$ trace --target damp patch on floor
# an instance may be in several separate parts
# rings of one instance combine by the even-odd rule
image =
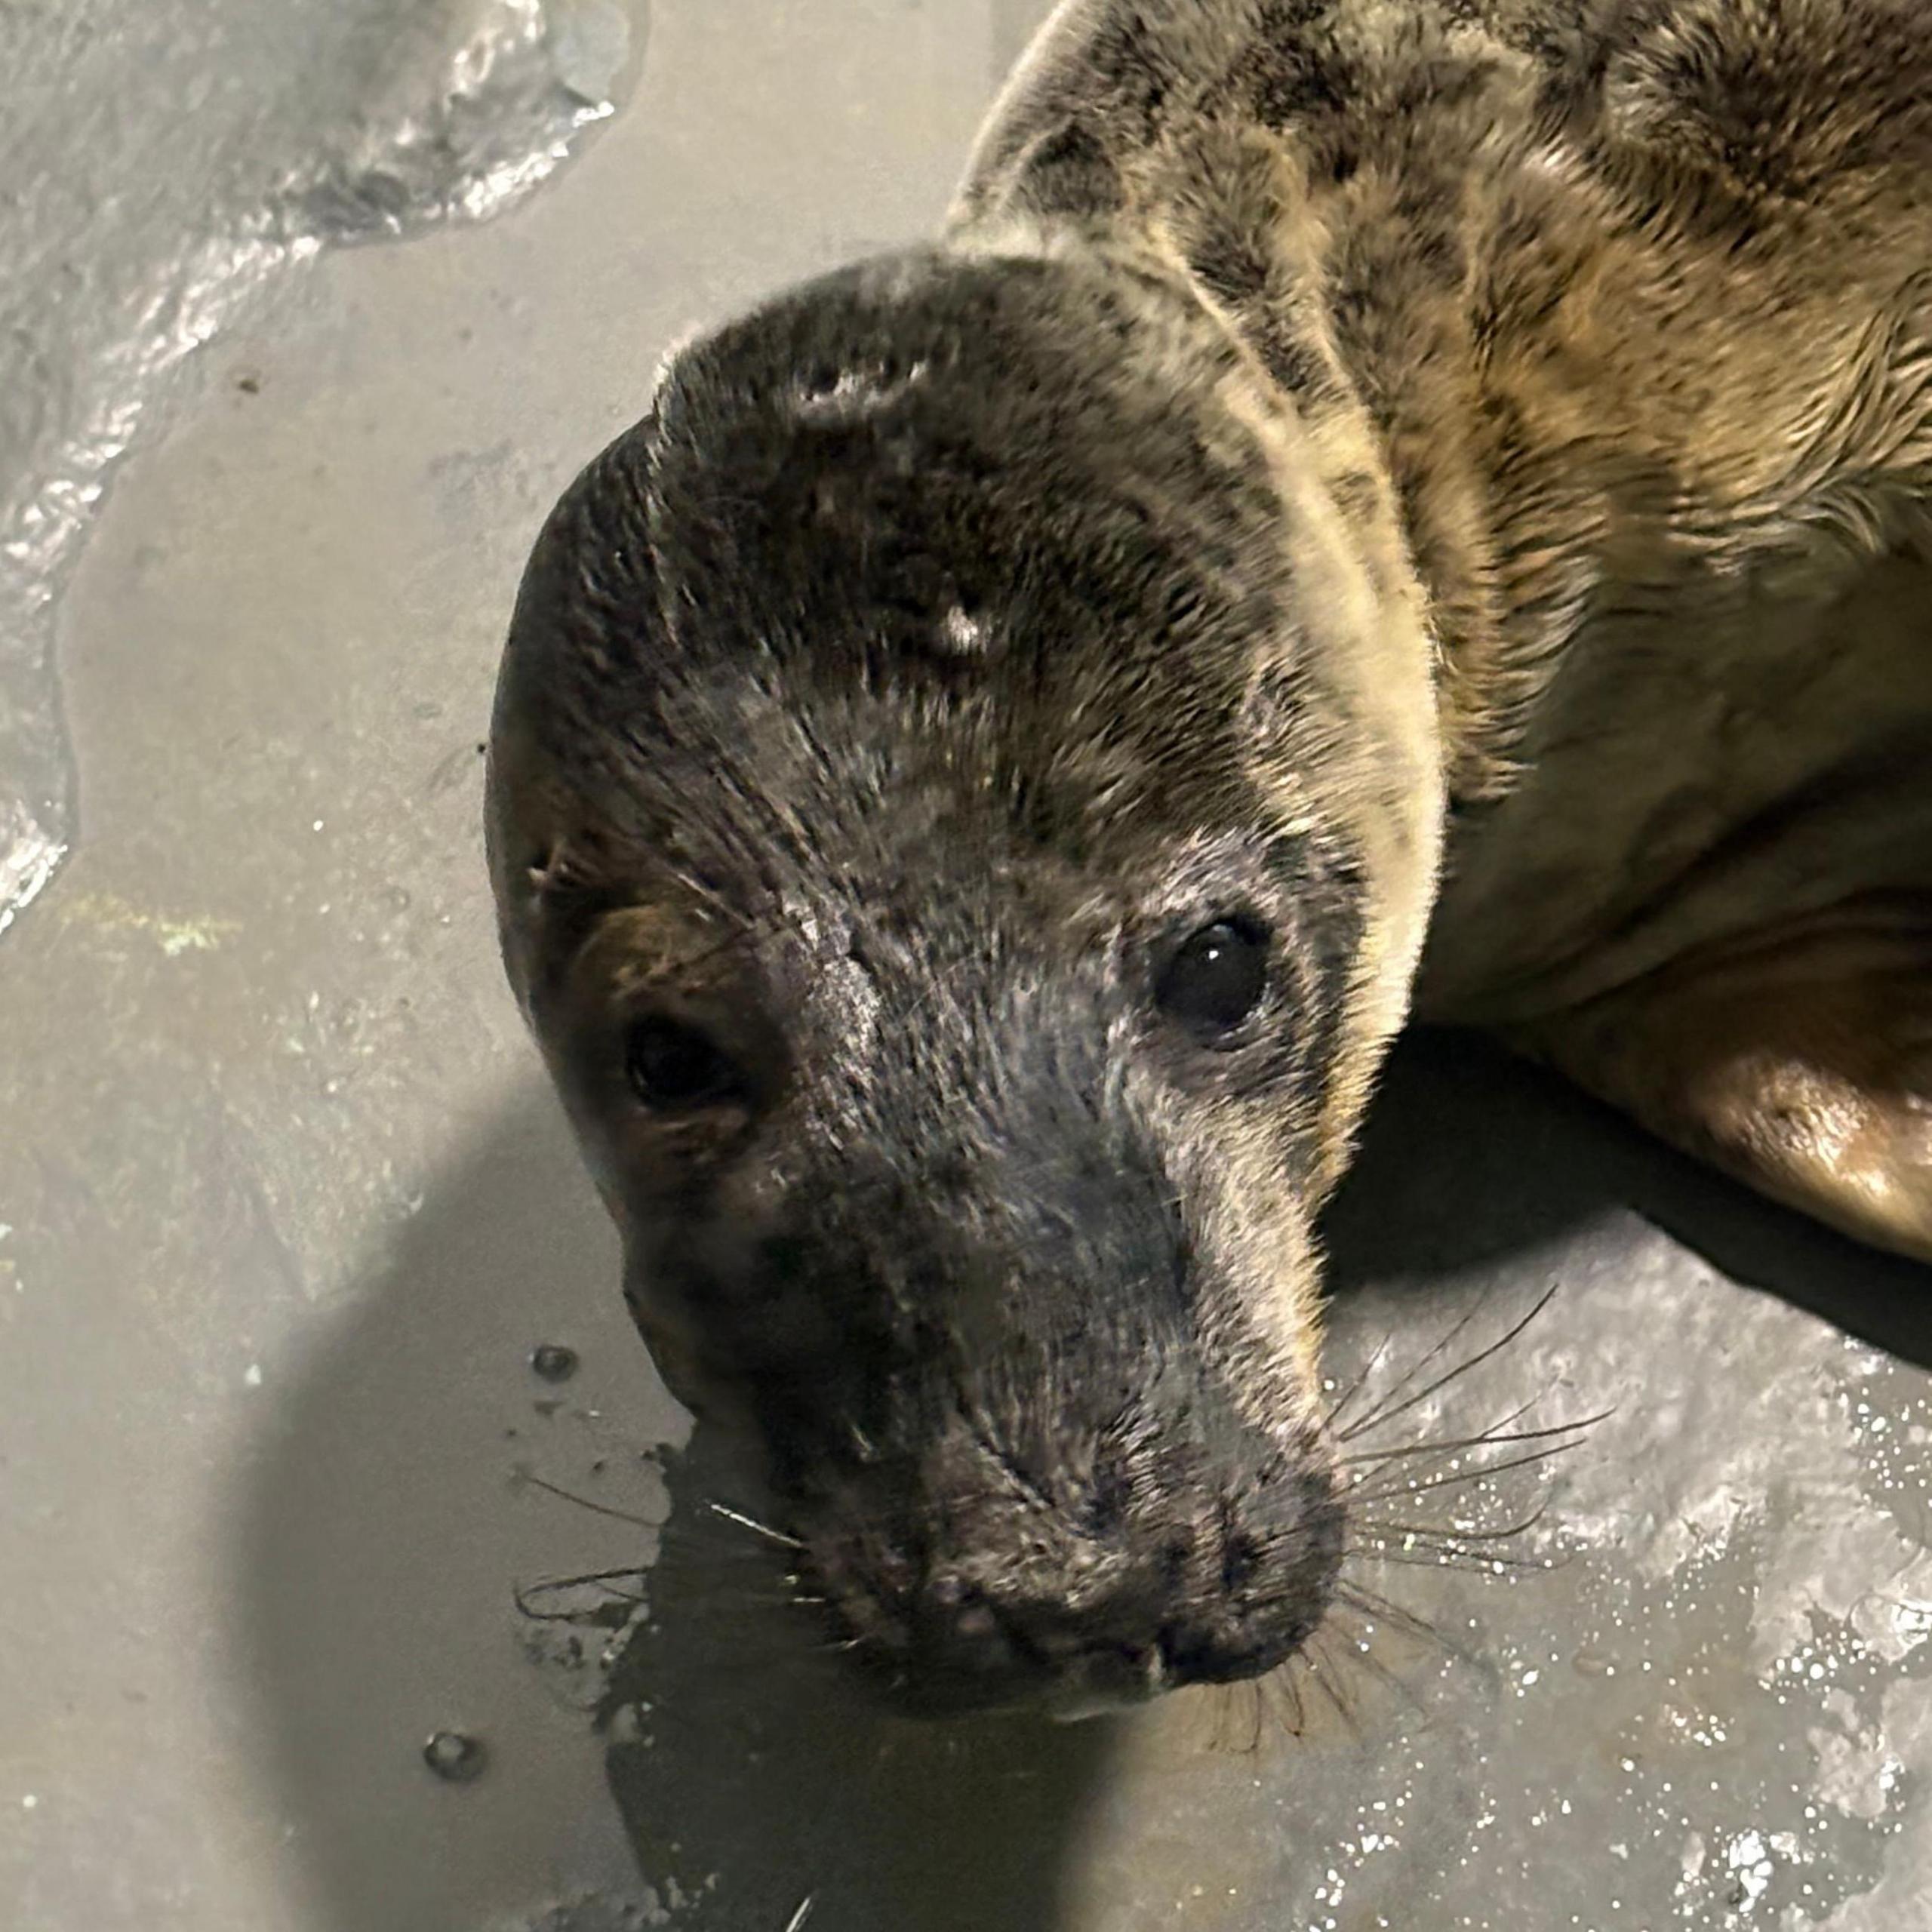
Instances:
[[[0,9],[0,168],[11,187],[0,239],[0,932],[50,883],[77,835],[79,780],[61,708],[55,653],[60,589],[122,461],[163,426],[198,352],[327,249],[490,218],[514,206],[567,159],[586,127],[613,114],[635,65],[632,10],[613,0],[80,0],[80,5]]]

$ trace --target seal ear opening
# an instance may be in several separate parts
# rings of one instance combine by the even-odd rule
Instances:
[[[572,943],[584,935],[597,916],[622,903],[624,897],[616,871],[598,863],[594,835],[586,852],[581,841],[560,832],[545,849],[537,850],[525,872],[528,909],[540,918],[555,943]]]
[[[563,882],[568,864],[565,845],[560,838],[534,850],[525,867],[527,881],[535,896],[540,898],[556,888]]]

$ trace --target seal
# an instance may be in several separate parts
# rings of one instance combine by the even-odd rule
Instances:
[[[646,416],[577,479],[537,541],[512,620],[490,753],[489,843],[506,965],[626,1241],[627,1296],[672,1387],[761,1444],[783,1529],[857,1665],[912,1709],[1090,1704],[1265,1672],[1303,1644],[1337,1587],[1346,1497],[1319,1404],[1318,1211],[1340,1174],[1386,1048],[1411,1014],[1488,1028],[1748,1183],[1868,1241],[1932,1260],[1932,38],[1907,0],[1066,0],[999,100],[941,238],[791,291],[672,357]]]

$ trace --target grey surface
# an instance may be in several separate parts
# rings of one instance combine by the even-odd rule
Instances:
[[[620,1314],[612,1248],[498,982],[477,848],[478,745],[509,591],[542,509],[581,459],[638,411],[666,343],[773,285],[933,226],[993,84],[1036,9],[950,0],[658,0],[630,102],[542,192],[491,224],[323,258],[284,301],[235,314],[124,471],[53,607],[82,811],[72,859],[0,944],[0,1921],[44,1932],[372,1932],[668,1924],[781,1932],[809,1895],[812,1932],[1220,1927],[1254,1932],[1768,1926],[1898,1932],[1932,1924],[1932,1561],[1925,1555],[1932,1278],[1860,1254],[1687,1168],[1560,1090],[1462,1044],[1417,1041],[1398,1065],[1337,1221],[1337,1372],[1389,1338],[1375,1376],[1386,1387],[1473,1306],[1446,1363],[1561,1284],[1522,1340],[1393,1424],[1383,1439],[1466,1432],[1534,1398],[1551,1420],[1616,1408],[1574,1455],[1405,1506],[1428,1525],[1543,1518],[1498,1549],[1539,1567],[1488,1575],[1399,1565],[1373,1578],[1451,1647],[1386,1625],[1343,1676],[1346,1721],[1308,1692],[1299,1740],[1287,1696],[1185,1698],[1116,1725],[907,1730],[859,1709],[767,1602],[777,1572],[700,1506],[731,1481],[683,1432]],[[605,1628],[533,1624],[512,1601],[516,1585],[648,1560],[669,1480],[677,1505],[599,1735],[589,1715]],[[417,1753],[441,1727],[487,1740],[482,1778],[439,1785]],[[577,1379],[543,1385],[525,1358],[548,1340],[581,1351]],[[277,0],[291,23],[339,19],[321,0]]]
[[[116,468],[186,385],[196,352],[334,244],[400,236],[501,212],[553,173],[582,128],[608,115],[629,63],[630,17],[617,0],[7,0],[0,7],[0,931],[52,878],[74,834],[76,775],[62,716],[53,645],[57,595]]]

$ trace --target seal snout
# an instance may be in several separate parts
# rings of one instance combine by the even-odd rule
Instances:
[[[1082,262],[918,258],[835,277],[688,352],[643,420],[589,468],[551,517],[521,589],[494,726],[490,841],[508,966],[625,1241],[628,1298],[666,1380],[712,1423],[756,1440],[803,1603],[902,1709],[1094,1708],[1272,1669],[1320,1620],[1340,1558],[1340,1517],[1322,1450],[1307,1432],[1315,1347],[1312,1232],[1325,1152],[1357,1090],[1343,1079],[1372,884],[1334,795],[1280,779],[1289,748],[1327,740],[1318,678],[1281,672],[1260,743],[1247,694],[1300,630],[1270,453],[1226,401],[1224,331],[1181,297]],[[1204,378],[1176,395],[1175,353]]]
[[[1208,1464],[1171,1445],[1149,1446],[1144,1436],[1131,1470],[1098,1461],[1083,1475],[1065,1468],[1023,1475],[984,1440],[931,1458],[919,1491],[888,1516],[851,1497],[805,1538],[814,1586],[829,1605],[854,1661],[892,1702],[917,1715],[941,1715],[1027,1703],[1067,1718],[1135,1705],[1167,1689],[1259,1676],[1287,1660],[1321,1618],[1340,1555],[1340,1511],[1326,1475],[1275,1452],[1266,1461]]]

